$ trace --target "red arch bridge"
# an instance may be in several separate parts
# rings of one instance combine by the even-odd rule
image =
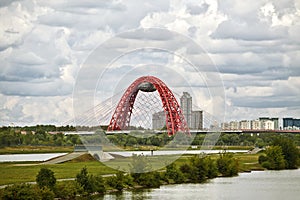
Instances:
[[[153,76],[144,76],[135,80],[127,89],[124,93],[116,107],[109,124],[107,130],[108,132],[114,131],[127,130],[130,126],[130,122],[134,104],[137,96],[139,92],[151,92],[158,91],[162,103],[162,107],[165,115],[165,122],[167,130],[168,135],[173,135],[179,131],[189,134],[189,130],[188,126],[178,102],[172,92],[163,81]]]
[[[80,129],[80,127],[96,127],[93,130],[97,129],[97,126],[102,125],[101,128],[105,130],[106,128],[106,133],[110,134],[119,133],[127,133],[134,130],[140,126],[147,130],[152,128],[154,132],[167,132],[168,135],[173,135],[180,131],[187,134],[191,133],[187,122],[178,102],[175,97],[174,94],[164,82],[153,76],[144,76],[133,81],[123,93],[118,93],[85,112],[80,114],[76,118],[63,123],[69,125],[75,122],[75,126],[77,127],[77,131],[86,131],[86,129]],[[203,115],[201,128],[210,126],[215,123],[215,118],[211,115],[195,105],[192,106],[195,108],[203,111]],[[159,128],[153,128],[153,114],[159,113],[163,116],[164,124]],[[139,122],[141,121],[148,121],[147,123]],[[177,98],[180,95],[176,94]]]

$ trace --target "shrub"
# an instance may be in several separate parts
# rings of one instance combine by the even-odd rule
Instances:
[[[227,177],[234,176],[238,175],[238,161],[235,159],[234,159],[232,154],[224,152],[225,153],[220,153],[220,155],[218,159],[217,160],[217,166],[218,170],[222,175],[223,176]]]
[[[34,185],[26,184],[16,184],[6,187],[2,192],[1,199],[6,200],[50,200],[54,199],[54,193],[47,188],[45,187],[41,189],[38,187]]]
[[[283,155],[282,150],[280,146],[270,146],[266,151],[267,162],[270,164],[264,165],[268,168],[267,169],[277,170],[284,169],[285,167],[285,160]]]
[[[76,195],[83,192],[80,192],[83,190],[82,187],[80,187],[78,183],[74,181],[63,181],[58,183],[55,188],[55,193],[56,197],[64,199],[75,199]]]
[[[282,136],[281,137],[277,137],[273,142],[273,146],[280,146],[284,157],[285,163],[285,168],[288,169],[296,169],[298,166],[298,162],[300,154],[298,149],[293,140],[290,139]]]
[[[165,178],[167,179],[168,183],[172,182],[172,180],[176,183],[183,183],[184,181],[184,177],[183,173],[177,168],[177,166],[173,163],[171,164],[166,167]],[[171,178],[171,182],[170,180]]]
[[[47,187],[51,189],[51,191],[54,187],[56,183],[56,179],[54,175],[54,172],[49,169],[45,168],[41,168],[37,175],[36,180],[37,183],[40,188]]]
[[[118,190],[118,191],[122,191],[124,189],[125,185],[124,180],[125,182],[125,178],[123,172],[119,171],[115,176],[108,177],[106,181],[107,184],[111,187]]]
[[[260,155],[258,159],[259,164],[263,165],[261,164],[265,162],[269,159],[265,156],[265,155]]]

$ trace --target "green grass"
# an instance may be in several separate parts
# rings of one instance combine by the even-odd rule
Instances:
[[[71,178],[75,178],[80,171],[83,167],[87,167],[89,173],[102,175],[105,174],[112,174],[116,173],[116,170],[112,169],[97,161],[88,161],[84,162],[69,162],[60,164],[48,165],[30,165],[30,163],[25,163],[28,164],[23,166],[15,163],[0,163],[0,175],[1,173],[0,185],[3,185],[15,183],[19,183],[35,181],[37,175],[41,167],[46,167],[54,172],[57,179]]]
[[[73,152],[74,148],[73,146],[60,146],[62,147],[54,146],[17,146],[13,147],[6,147],[0,148],[0,154],[21,154],[40,153],[62,153],[67,152],[65,153],[72,152]]]
[[[75,178],[82,168],[85,167],[87,168],[89,173],[95,175],[99,175],[112,174],[116,173],[117,168],[124,170],[120,166],[127,168],[126,170],[128,170],[130,162],[132,158],[119,158],[115,159],[108,164],[108,166],[100,162],[93,160],[91,156],[85,155],[65,163],[49,165],[37,165],[38,163],[29,162],[25,163],[0,163],[0,185],[5,185],[9,184],[35,181],[36,176],[41,167],[46,167],[50,169],[54,172],[57,179]],[[246,154],[238,153],[233,156],[239,160],[240,167],[240,171],[259,170],[263,169],[258,163],[258,158],[259,154]],[[170,156],[155,156],[151,157],[148,157],[153,164],[152,167],[156,169],[161,167],[165,165],[167,158],[170,160]],[[190,161],[188,160],[194,155],[183,155],[174,161],[177,166],[179,166]],[[213,159],[217,159],[218,155],[216,154],[211,155]],[[109,166],[113,166],[113,168],[107,167]]]

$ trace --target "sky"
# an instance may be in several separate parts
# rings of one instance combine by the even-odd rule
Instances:
[[[139,1],[127,0],[105,1],[55,0],[51,1],[43,0],[1,0],[0,8],[0,125],[9,125],[60,124],[71,119],[85,109],[122,91],[140,76],[153,75],[161,79],[176,93],[187,91],[192,94],[194,103],[202,109],[214,115],[223,115],[225,121],[248,119],[256,119],[260,117],[291,117],[300,118],[300,23],[300,0],[243,0],[211,0],[167,1],[149,0]]]

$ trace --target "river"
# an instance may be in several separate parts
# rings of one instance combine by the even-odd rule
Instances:
[[[209,181],[209,182],[201,184],[188,184],[164,185],[157,189],[150,189],[134,191],[128,191],[118,194],[109,194],[99,198],[104,200],[117,199],[121,200],[132,199],[148,199],[171,200],[190,200],[188,199],[196,200],[200,199],[211,200],[238,200],[242,199],[249,200],[256,200],[260,199],[267,200],[295,200],[300,198],[300,169],[296,170],[270,171],[256,171],[249,173],[240,173],[238,177],[224,178],[217,178]]]
[[[3,162],[15,162],[36,161],[44,161],[68,154],[66,153],[42,153],[38,154],[12,154],[0,155],[0,163]],[[176,150],[170,151],[172,150],[166,151],[168,150],[164,151],[152,151],[153,155],[171,155],[192,154],[199,154],[201,153],[212,154],[221,152],[221,150],[186,150],[188,151],[182,150]],[[151,155],[151,151],[121,151],[117,152],[109,152],[107,153],[117,154],[125,157],[129,157],[133,155],[134,154],[141,154],[150,156]],[[246,150],[229,150],[226,152],[239,153],[244,153],[248,151]]]
[[[61,156],[68,154],[66,153],[42,153],[38,154],[14,154],[0,155],[0,162],[19,162],[36,161],[44,161]]]

